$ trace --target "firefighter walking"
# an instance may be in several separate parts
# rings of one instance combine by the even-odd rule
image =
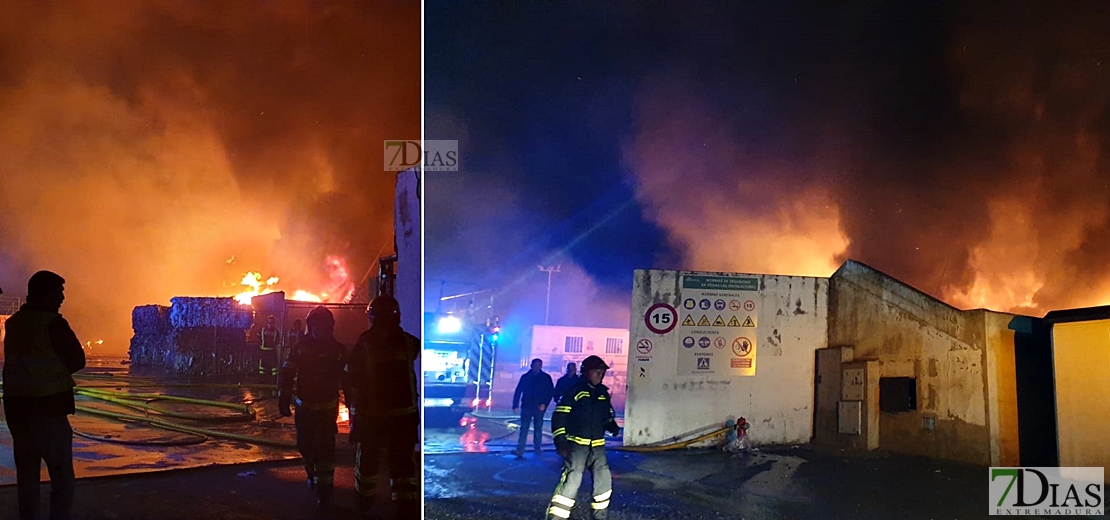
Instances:
[[[591,507],[593,520],[602,520],[606,519],[612,493],[611,476],[606,457],[604,432],[618,435],[620,429],[615,420],[615,414],[607,387],[601,383],[608,367],[600,357],[591,355],[582,362],[582,375],[577,383],[564,394],[555,409],[552,419],[553,434],[557,451],[564,460],[564,469],[548,510],[547,519],[568,519],[571,515],[585,471],[589,469],[593,482]]]
[[[339,392],[344,386],[346,354],[345,347],[334,338],[335,318],[328,309],[318,305],[307,317],[308,333],[293,348],[282,367],[279,379],[279,411],[282,416],[292,416],[291,404],[296,407],[295,420],[297,447],[303,458],[309,488],[315,488],[319,507],[326,507],[332,498],[336,455],[337,420],[339,405]]]
[[[379,483],[377,479],[380,459],[384,452],[392,482],[392,498],[396,514],[389,518],[420,519],[420,499],[418,473],[419,406],[415,370],[415,363],[420,351],[419,339],[401,329],[399,304],[392,296],[383,295],[375,298],[368,307],[370,329],[362,334],[350,356],[347,367],[353,400],[347,403],[351,413],[351,442],[356,444],[355,487],[359,497],[359,513],[368,516],[376,510],[381,515],[381,508],[374,507]]]

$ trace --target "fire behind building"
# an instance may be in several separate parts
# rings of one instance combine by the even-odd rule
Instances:
[[[976,309],[959,310],[861,262],[847,261],[830,278],[780,275],[637,270],[634,278],[629,371],[624,440],[626,445],[646,445],[742,416],[752,425],[748,435],[755,444],[800,444],[809,442],[846,449],[879,450],[996,466],[1105,466],[1110,463],[1104,440],[1110,414],[1110,391],[1104,381],[1110,376],[1110,306],[1050,312],[1041,318]]]

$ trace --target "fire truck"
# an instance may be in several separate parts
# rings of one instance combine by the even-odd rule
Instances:
[[[481,320],[474,312],[429,312],[425,314],[423,362],[424,400],[425,413],[456,422],[467,413],[483,410],[488,411],[492,405],[492,383],[497,346],[500,336],[500,326],[498,318],[493,316]]]

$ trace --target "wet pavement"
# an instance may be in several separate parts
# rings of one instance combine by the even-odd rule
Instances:
[[[615,483],[610,520],[641,519],[969,519],[988,518],[987,467],[938,460],[878,453],[851,454],[840,450],[810,446],[766,448],[735,455],[716,450],[679,450],[650,453],[619,451],[619,443],[610,443],[609,461]],[[425,488],[425,518],[446,520],[482,518],[499,519],[542,519],[561,472],[562,462],[549,446],[539,457],[530,451],[522,462],[509,453],[517,444],[509,427],[483,420],[473,427],[426,429]],[[589,488],[587,476],[572,519],[588,519]]]
[[[294,447],[295,433],[293,419],[278,416],[276,392],[272,385],[243,378],[220,378],[188,379],[130,374],[118,359],[90,359],[88,367],[74,376],[80,387],[96,392],[110,392],[114,395],[157,394],[244,405],[238,411],[203,403],[188,403],[151,399],[128,401],[140,407],[83,395],[77,397],[78,413],[69,418],[74,431],[74,467],[79,479],[84,478],[210,466],[300,458]],[[16,482],[10,434],[5,421],[0,424],[0,485],[10,485]],[[142,409],[143,405],[154,406],[162,410],[195,418],[170,417]],[[141,422],[148,419],[194,431],[176,431]],[[134,420],[122,421],[94,413],[126,414]],[[339,442],[345,444],[348,423],[342,422]],[[247,404],[254,411],[253,419],[245,414]],[[43,481],[48,480],[43,468]]]
[[[254,463],[80,479],[76,487],[73,514],[74,520],[135,520],[140,519],[225,520],[318,519],[356,519],[356,495],[353,486],[353,453],[346,450],[340,454],[336,475],[336,491],[332,507],[325,510],[316,509],[314,493],[305,486],[304,471],[299,460]],[[0,487],[0,518],[15,518],[17,500],[15,486]],[[44,518],[48,509],[48,485],[42,487],[42,513]]]

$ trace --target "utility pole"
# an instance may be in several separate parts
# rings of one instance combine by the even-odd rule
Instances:
[[[545,311],[545,325],[549,325],[549,320],[550,298],[552,274],[560,272],[561,264],[554,267],[550,267],[538,266],[541,272],[546,272],[548,276],[547,293]]]

